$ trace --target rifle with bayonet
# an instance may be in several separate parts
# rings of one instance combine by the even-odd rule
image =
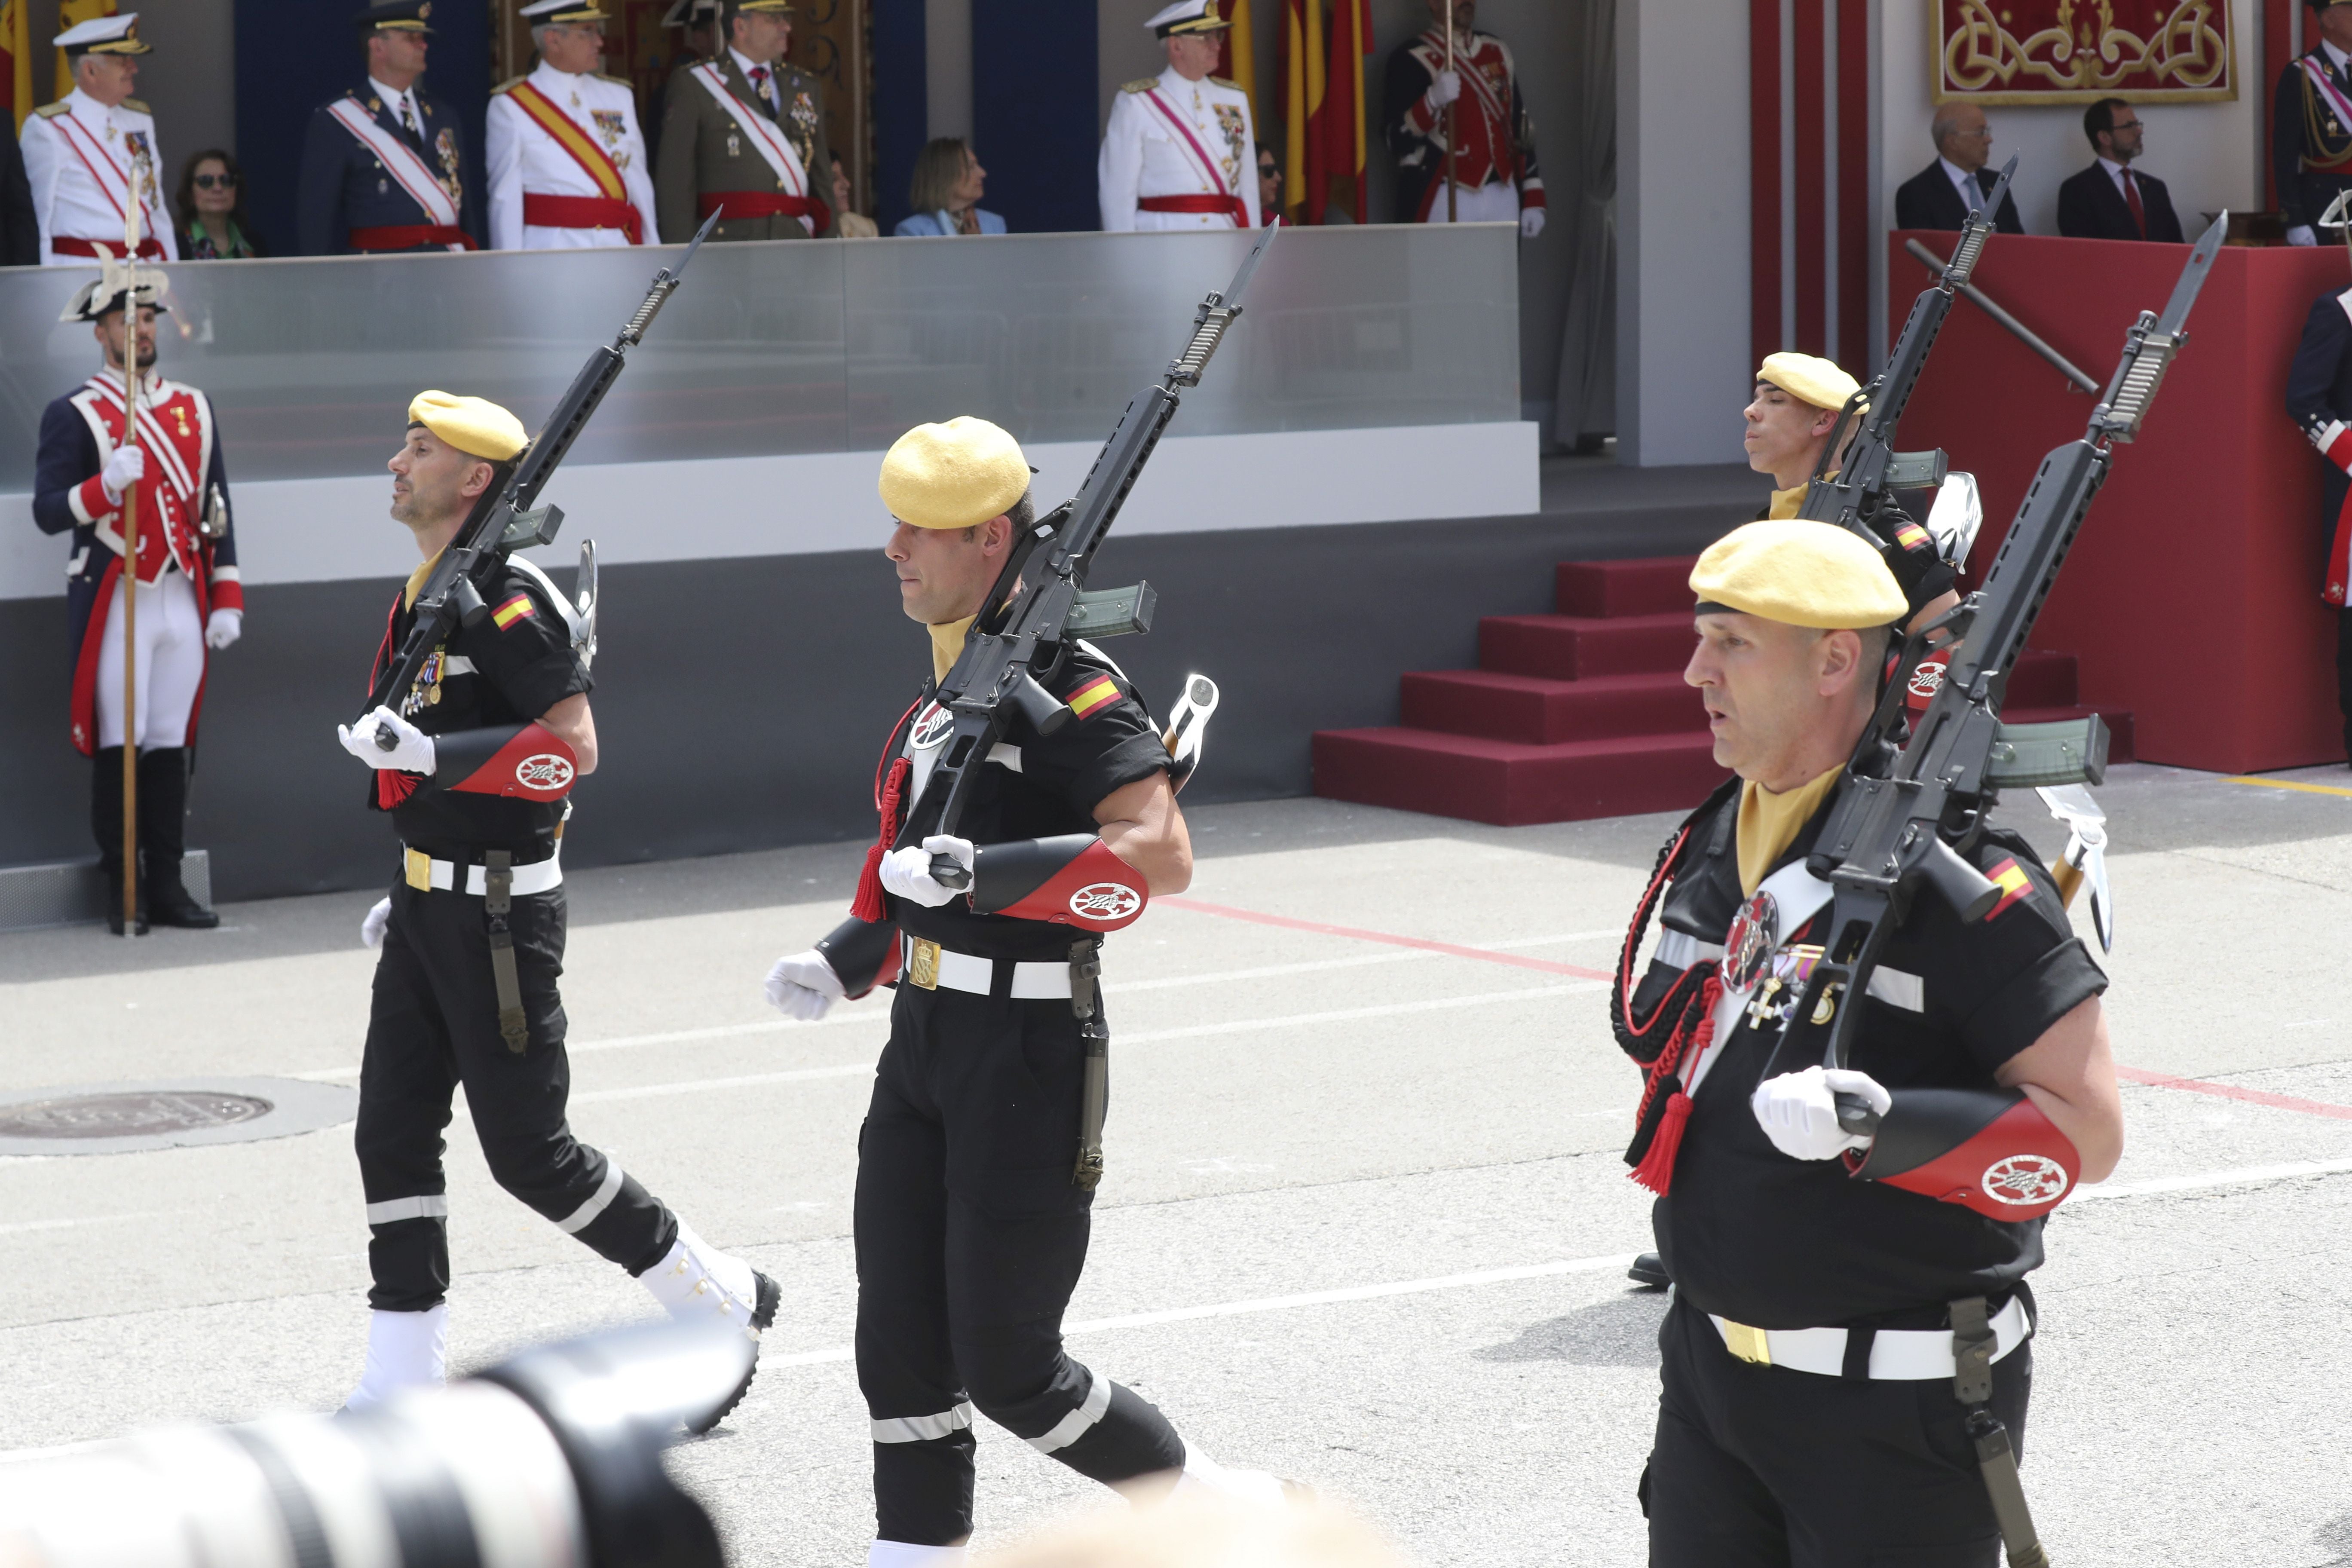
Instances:
[[[1076,497],[1036,521],[1016,540],[936,699],[953,717],[953,730],[927,788],[946,790],[937,834],[954,836],[979,770],[1017,714],[1041,736],[1054,734],[1074,717],[1070,709],[1045,689],[1072,638],[1148,631],[1156,597],[1147,582],[1124,589],[1087,592],[1085,582],[1094,555],[1179,405],[1181,389],[1195,386],[1225,331],[1242,312],[1241,297],[1279,226],[1265,228],[1224,290],[1209,294],[1197,309],[1191,339],[1161,380],[1131,398]],[[941,886],[961,889],[971,886],[971,872],[953,856],[933,856],[931,875]]]
[[[1942,484],[1949,465],[1942,450],[1900,454],[1892,447],[1896,428],[1943,325],[1995,228],[1995,218],[2018,163],[2012,155],[1984,204],[1969,211],[1951,257],[1933,283],[1917,297],[1884,369],[1845,402],[1797,514],[1801,519],[1834,523],[1860,535],[1875,548],[1903,550],[1905,545],[1877,525],[1891,490],[1935,489]]]
[[[2004,891],[1962,856],[1982,831],[2001,788],[2102,782],[2108,738],[2098,716],[2053,724],[2005,726],[1999,716],[2008,680],[2113,459],[2115,444],[2134,440],[2171,361],[2186,342],[2184,325],[2227,230],[2224,214],[2198,240],[2161,316],[2144,310],[2127,331],[2123,355],[2082,437],[2047,454],[1979,590],[1906,639],[1900,660],[1848,767],[1807,868],[1834,889],[1823,952],[1791,1011],[1771,1073],[1815,1059],[1832,1068],[1847,1064],[1864,1009],[1851,1003],[1866,992],[1880,954],[1923,885],[1969,922],[1990,914]],[[1946,678],[1906,738],[1905,692],[1920,660],[1939,648],[1949,653]],[[1840,1123],[1855,1133],[1873,1133],[1878,1119],[1859,1097],[1839,1094]]]
[[[594,348],[540,434],[519,456],[499,466],[495,476],[418,590],[412,627],[379,692],[393,695],[408,689],[434,651],[462,625],[472,626],[489,612],[479,587],[511,552],[552,542],[563,519],[561,508],[536,505],[538,497],[625,366],[626,351],[639,344],[718,219],[716,213],[695,236],[675,267],[659,269],[642,301],[610,344]],[[593,565],[583,557],[582,615],[590,614],[593,600]],[[377,726],[374,743],[386,752],[397,748],[399,736],[387,725]],[[373,691],[362,720],[383,698]]]

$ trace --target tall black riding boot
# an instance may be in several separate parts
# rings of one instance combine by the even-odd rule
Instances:
[[[122,747],[98,749],[93,759],[91,823],[107,888],[106,917],[110,932],[119,935],[123,932],[123,898],[122,827],[123,812]],[[148,930],[145,899],[141,898],[135,931],[144,935]]]
[[[148,910],[154,923],[167,927],[204,930],[218,927],[218,914],[194,900],[182,880],[188,777],[185,748],[158,749],[142,752],[138,761],[141,855],[144,867]]]

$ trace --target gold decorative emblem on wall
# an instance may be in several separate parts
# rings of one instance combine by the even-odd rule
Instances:
[[[2111,95],[2140,103],[2224,101],[2238,97],[2231,18],[2227,0],[1929,0],[1936,16],[1934,100],[2009,104],[2085,102]]]

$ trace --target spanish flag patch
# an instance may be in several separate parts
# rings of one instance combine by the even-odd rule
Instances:
[[[520,592],[497,606],[490,612],[494,623],[501,630],[506,629],[519,620],[536,616],[535,605],[528,594]]]
[[[1121,694],[1114,679],[1104,674],[1081,688],[1067,700],[1067,705],[1076,715],[1082,720],[1091,717],[1099,709],[1118,700]]]
[[[1906,521],[1895,530],[1895,542],[1906,551],[1916,550],[1929,546],[1932,541],[1927,531],[1916,522]]]
[[[2012,856],[2005,858],[1987,871],[1986,875],[2002,889],[2002,898],[1984,918],[1989,921],[2028,896],[2032,889],[2029,876]]]

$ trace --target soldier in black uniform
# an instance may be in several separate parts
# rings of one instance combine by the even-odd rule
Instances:
[[[2320,41],[2283,69],[2274,95],[2271,148],[2275,183],[2289,242],[2301,247],[2318,244],[2316,224],[2334,196],[2352,185],[2352,5],[2340,0],[2306,0]]]
[[[1132,923],[1152,893],[1179,893],[1190,882],[1190,842],[1174,796],[1169,752],[1132,684],[1098,651],[1076,642],[1045,685],[1075,716],[1049,738],[1019,722],[982,769],[956,837],[938,834],[945,792],[929,786],[953,718],[934,700],[1013,543],[1032,522],[1028,467],[1011,436],[982,419],[961,418],[909,431],[886,457],[879,490],[898,523],[886,552],[896,566],[905,614],[930,629],[934,675],[897,721],[876,776],[881,826],[850,919],[811,951],[780,959],[766,983],[770,1001],[793,1016],[815,1019],[836,999],[897,981],[891,1031],[860,1138],[855,1225],[859,1285],[856,1363],[872,1424],[878,1528],[869,1568],[913,1568],[960,1562],[972,1523],[974,1409],[1080,1473],[1106,1483],[1176,1471],[1178,1482],[1276,1499],[1283,1484],[1262,1472],[1226,1469],[1190,1448],[1158,1408],[1066,1355],[1060,1320],[1085,1261],[1093,1188],[1076,1173],[1087,1041],[1104,1038],[1097,960],[1102,933]],[[947,853],[973,872],[968,897],[932,879],[931,857]]]
[[[1807,1563],[1994,1568],[2000,1545],[1974,1434],[1996,1418],[2021,1439],[2037,1314],[2024,1277],[2042,1261],[2042,1217],[2080,1181],[2104,1179],[2121,1153],[2122,1113],[2099,996],[2106,983],[2072,931],[2056,892],[2023,839],[1995,829],[1965,853],[2004,893],[1989,918],[1965,925],[1936,897],[1918,899],[1868,986],[1863,1033],[1847,1069],[1775,1059],[1781,1023],[1818,952],[1829,892],[1804,865],[1877,694],[1889,626],[1906,613],[1906,598],[1876,552],[1847,531],[1790,520],[1747,524],[1704,554],[1693,574],[1699,643],[1685,676],[1705,696],[1718,760],[1740,774],[1676,830],[1640,904],[1620,967],[1627,978],[1654,911],[1663,931],[1640,984],[1612,997],[1612,1026],[1646,1076],[1631,1163],[1657,1198],[1654,1228],[1676,1291],[1661,1332],[1663,1393],[1654,1447],[1641,1486],[1657,1568]],[[1965,1099],[1977,1129],[1921,1151],[1921,1109]],[[1875,1140],[1843,1131],[1832,1097],[1859,1095],[1882,1117]]]
[[[431,0],[373,0],[355,19],[365,43],[367,68],[362,82],[314,111],[306,133],[297,198],[298,254],[311,255],[475,249],[483,242],[483,181],[478,157],[453,109],[421,87],[430,38]]]
[[[460,1082],[491,1173],[510,1194],[639,1279],[676,1317],[716,1317],[756,1337],[772,1322],[780,1292],[772,1280],[703,1242],[605,1154],[577,1141],[567,1127],[566,1019],[558,990],[568,920],[558,852],[572,781],[597,765],[589,677],[570,607],[536,567],[510,558],[483,591],[489,613],[438,647],[405,691],[389,689],[420,587],[474,503],[527,444],[522,426],[505,408],[431,391],[413,401],[405,442],[391,462],[394,517],[415,532],[423,562],[394,600],[372,678],[372,713],[338,733],[346,750],[373,770],[368,805],[390,815],[403,845],[403,874],[362,923],[362,941],[381,950],[362,1072],[356,1142],[371,1231],[371,1326],[365,1373],[349,1405],[362,1409],[401,1387],[441,1381],[449,1269],[442,1134]],[[389,752],[377,744],[381,728],[396,739]]]
[[[2352,527],[2347,527],[2347,497],[2352,491],[2352,289],[2323,293],[2312,305],[2289,374],[2285,396],[2286,409],[2327,462],[2323,473],[2321,514],[2327,544],[2320,581],[2322,599],[2338,611],[2336,666],[2347,752],[2352,752],[2352,607],[2347,607],[2347,585],[2352,585]]]

